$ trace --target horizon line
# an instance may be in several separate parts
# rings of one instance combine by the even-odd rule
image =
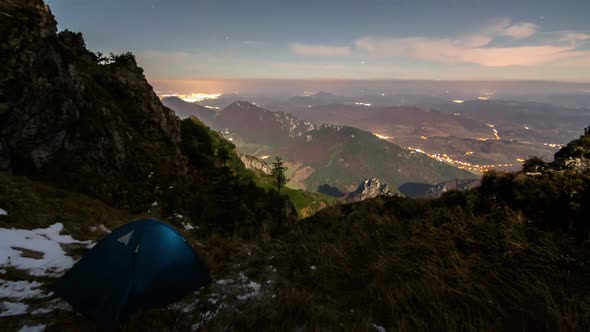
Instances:
[[[491,83],[495,82],[500,83],[550,83],[573,84],[590,84],[590,81],[576,81],[554,80],[530,79],[428,79],[394,78],[390,79],[384,78],[377,78],[373,79],[369,78],[150,78],[147,74],[148,80],[159,81],[315,81],[319,82],[338,81],[352,81],[361,82],[365,81],[378,82],[391,82],[395,81],[418,82],[482,82]]]

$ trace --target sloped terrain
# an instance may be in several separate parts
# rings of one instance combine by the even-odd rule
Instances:
[[[207,124],[219,130],[228,137],[241,149],[249,153],[259,155],[279,155],[291,162],[301,164],[299,168],[305,168],[309,170],[304,179],[298,180],[298,185],[304,189],[338,196],[338,191],[342,194],[354,190],[359,183],[366,178],[378,177],[395,186],[399,186],[407,182],[436,183],[451,179],[475,178],[475,175],[438,161],[421,154],[409,151],[360,129],[338,125],[320,124],[300,120],[289,114],[268,111],[247,102],[236,102],[221,111]],[[192,107],[188,103],[182,107]]]

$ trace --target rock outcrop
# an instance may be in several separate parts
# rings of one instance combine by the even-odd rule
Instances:
[[[25,0],[16,2],[3,2],[0,9],[7,14],[0,27],[0,106],[0,169],[19,175],[26,175],[59,183],[76,190],[92,194],[115,205],[128,206],[147,201],[147,180],[150,175],[172,185],[181,180],[188,172],[187,161],[180,149],[180,122],[172,111],[162,105],[130,53],[104,58],[86,50],[82,34],[65,31],[58,33],[56,22],[48,7],[39,0]]]
[[[254,156],[249,155],[245,154],[240,154],[240,159],[243,163],[247,169],[254,171],[260,171],[264,173],[265,174],[270,175],[271,173],[271,169],[266,162]]]
[[[401,195],[396,189],[392,189],[389,185],[383,182],[376,178],[372,178],[370,179],[366,179],[360,184],[356,190],[347,194],[344,198],[345,201],[350,202],[357,202],[376,197],[381,196],[390,196]]]
[[[114,206],[137,212],[157,210],[155,216],[168,216],[176,212],[184,214],[203,230],[213,228],[221,232],[233,232],[241,225],[254,228],[263,224],[277,225],[296,218],[295,209],[286,198],[270,194],[256,185],[235,153],[235,146],[194,118],[181,120],[169,109],[162,105],[131,53],[105,56],[87,51],[82,34],[65,31],[58,33],[56,21],[43,0],[20,0],[16,1],[0,1],[0,134],[0,170],[54,184],[69,191],[86,193]]]
[[[585,133],[578,139],[571,142],[561,149],[555,154],[553,164],[554,168],[566,170],[571,170],[579,172],[586,172],[590,171],[590,127],[585,129]]]

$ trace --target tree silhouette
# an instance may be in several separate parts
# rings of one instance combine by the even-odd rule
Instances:
[[[284,187],[289,180],[286,176],[285,173],[287,169],[288,168],[284,166],[282,159],[280,157],[276,157],[272,165],[272,169],[271,174],[273,176],[274,180],[279,192],[280,192],[281,188]]]

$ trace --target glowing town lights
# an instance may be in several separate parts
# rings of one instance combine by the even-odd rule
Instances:
[[[358,105],[370,107],[373,105],[369,103],[355,102],[356,105]]]
[[[470,151],[466,152],[465,151],[465,155],[473,155],[474,152]]]
[[[184,95],[180,94],[164,94],[160,96],[160,98],[171,97],[177,97],[187,102],[192,103],[201,101],[209,99],[217,99],[222,95],[220,94],[214,94],[196,93],[192,93]]]
[[[481,100],[487,100],[490,98],[487,96],[479,96],[478,99]]]
[[[525,159],[521,158],[520,158],[515,159],[519,162],[525,162]]]
[[[493,124],[486,123],[487,126],[491,128],[492,128],[494,135],[496,140],[500,140],[501,139],[497,130],[495,129]],[[478,140],[480,140],[479,137]]]
[[[458,100],[453,100],[453,103],[461,104],[464,103],[464,100],[460,100],[456,99]]]
[[[525,131],[526,130],[529,130],[529,127],[528,126],[524,126]]]
[[[474,172],[484,173],[496,168],[497,167],[513,167],[513,164],[484,165],[470,164],[472,163],[461,161],[456,159],[452,159],[450,155],[437,153],[432,154],[416,148],[410,147],[405,147],[413,153],[421,153],[425,155],[438,161],[447,163],[455,166],[460,169],[470,170]],[[469,155],[473,154],[473,152],[469,151],[464,154]]]
[[[429,138],[425,136],[420,136],[421,139],[426,140]]]
[[[392,138],[391,137],[378,134],[374,133],[371,133],[375,136],[379,138],[384,140],[388,139]]]

